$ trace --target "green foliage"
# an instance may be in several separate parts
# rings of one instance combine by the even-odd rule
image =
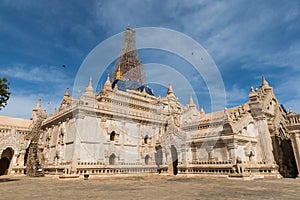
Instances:
[[[9,91],[9,87],[10,83],[8,82],[7,78],[3,77],[5,78],[0,78],[0,111],[1,109],[1,108],[6,106],[11,93]]]

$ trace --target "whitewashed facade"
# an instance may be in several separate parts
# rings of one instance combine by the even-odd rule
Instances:
[[[248,177],[274,176],[296,177],[300,168],[300,125],[299,115],[285,111],[278,101],[274,94],[273,90],[263,76],[261,86],[255,92],[252,87],[249,94],[249,101],[242,105],[212,113],[206,113],[202,107],[199,111],[191,97],[189,105],[183,105],[179,102],[170,85],[164,97],[156,97],[146,88],[138,89],[126,88],[120,89],[121,84],[125,84],[127,80],[122,80],[122,68],[120,67],[113,72],[114,76],[112,80],[108,74],[107,80],[101,91],[96,94],[93,88],[91,79],[80,99],[71,98],[67,89],[58,110],[43,121],[38,148],[39,157],[42,167],[46,174],[91,174],[95,175],[110,174],[142,173],[207,174]],[[7,148],[11,149],[10,165],[6,172],[21,173],[24,168],[26,150],[29,141],[21,134],[13,133],[12,126],[9,134],[5,132],[2,124],[0,148],[2,152]],[[28,133],[31,124],[27,120],[24,131]],[[40,102],[33,112],[33,121],[36,117],[35,114],[40,107]],[[12,137],[22,141],[12,145]],[[128,61],[120,59],[119,66]],[[124,31],[130,36],[131,29]],[[131,60],[137,59],[129,55]],[[10,157],[5,155],[1,157]]]

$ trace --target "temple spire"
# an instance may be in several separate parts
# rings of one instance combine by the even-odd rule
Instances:
[[[112,78],[112,82],[113,82],[120,79],[124,81],[134,81],[142,85],[146,84],[144,68],[138,56],[136,49],[136,35],[135,30],[129,27],[127,27],[124,32],[124,35],[122,44],[122,48],[118,59],[117,60],[113,69]],[[122,71],[122,77],[118,76],[118,71]]]

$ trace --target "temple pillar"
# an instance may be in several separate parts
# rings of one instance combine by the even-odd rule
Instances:
[[[188,148],[185,147],[181,149],[181,161],[183,165],[186,165],[187,164],[187,160]]]
[[[192,158],[192,162],[196,162],[198,159],[197,153],[197,149],[196,145],[194,146],[192,146],[191,149]]]
[[[208,161],[213,161],[214,159],[214,151],[212,150],[214,150],[213,146],[208,146],[206,147],[206,151],[208,154]]]
[[[235,152],[238,146],[234,144],[228,144],[227,147],[228,156],[228,160],[232,162],[232,164],[235,164],[236,162],[236,156]]]
[[[24,159],[26,151],[27,150],[21,150],[19,156],[17,164],[20,166],[24,166]]]

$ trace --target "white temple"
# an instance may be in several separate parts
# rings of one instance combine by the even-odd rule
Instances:
[[[300,115],[285,111],[278,101],[274,94],[273,89],[263,77],[261,85],[256,92],[252,87],[249,94],[249,101],[242,105],[212,113],[205,113],[204,108],[198,110],[191,96],[189,104],[182,106],[170,85],[164,97],[155,97],[152,91],[144,82],[143,66],[138,57],[135,46],[135,31],[130,28],[126,28],[122,51],[113,71],[112,80],[109,75],[101,91],[95,95],[91,77],[85,91],[79,99],[72,98],[67,89],[57,112],[48,117],[41,108],[40,101],[33,111],[32,119],[28,120],[0,117],[0,175],[14,173],[25,173],[30,155],[29,147],[33,140],[32,131],[40,119],[41,124],[38,130],[36,153],[39,168],[47,175],[77,175],[88,174],[92,175],[115,174],[144,173],[197,174],[250,177],[297,177],[300,167]]]

